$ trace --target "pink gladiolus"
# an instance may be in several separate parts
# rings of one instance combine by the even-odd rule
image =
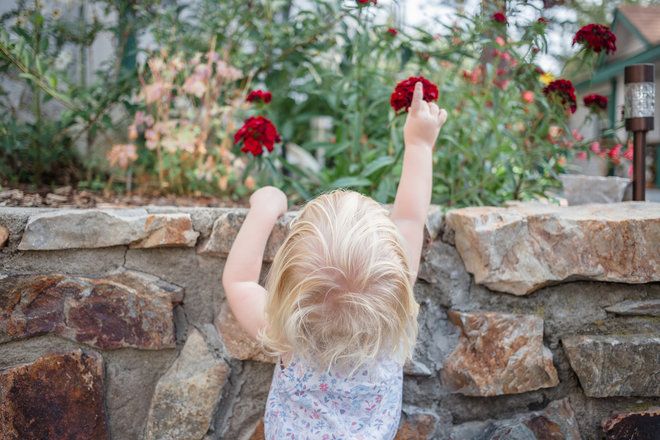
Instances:
[[[584,137],[577,129],[573,129],[572,132],[573,137],[576,141],[580,142],[580,141],[584,140]]]
[[[590,150],[594,153],[598,154],[601,153],[600,145],[599,142],[595,141],[590,145]]]

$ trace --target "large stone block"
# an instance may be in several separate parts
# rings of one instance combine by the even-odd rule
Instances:
[[[448,211],[445,223],[455,232],[455,243],[468,271],[473,274],[476,282],[494,290],[520,295],[526,295],[546,285],[577,279],[630,283],[645,283],[660,281],[660,223],[660,203],[646,202],[624,202],[609,204],[597,204],[563,207],[538,204],[521,204],[508,207],[470,207]]]
[[[462,333],[458,345],[445,362],[441,375],[443,383],[453,392],[474,396],[490,396],[521,393],[538,389],[556,386],[559,381],[550,350],[543,345],[543,319],[534,315],[523,315],[492,312],[476,312],[466,313],[450,310],[448,314],[449,319],[460,328]]]
[[[223,213],[215,220],[210,236],[199,246],[198,251],[200,254],[207,255],[227,256],[245,218],[249,209],[241,208]],[[267,241],[263,258],[263,262],[272,262],[276,253],[288,234],[288,228],[289,222],[299,213],[295,211],[290,211],[279,217]]]
[[[574,412],[570,405],[568,398],[552,401],[544,410],[520,414],[510,419],[469,422],[456,426],[451,430],[450,439],[455,440],[576,440],[582,440]]]
[[[602,427],[606,440],[634,439],[635,440],[657,440],[660,436],[660,407],[655,407],[644,411],[620,413],[612,416],[602,422]]]
[[[567,354],[571,367],[577,375],[585,394],[590,397],[627,396],[660,396],[660,336],[646,335],[572,335],[561,338],[563,347]]]
[[[569,205],[578,205],[596,203],[615,203],[623,201],[627,189],[631,184],[631,179],[614,176],[596,176],[577,174],[563,174],[559,176],[563,186],[563,191]]]
[[[221,311],[215,318],[214,324],[224,345],[226,352],[232,357],[241,360],[253,360],[263,362],[275,363],[277,359],[265,353],[260,345],[242,329],[233,314],[227,302],[222,305]]]
[[[93,248],[122,245],[141,248],[164,247],[176,246],[181,247],[194,247],[199,233],[193,230],[190,215],[185,213],[150,214],[145,209],[137,208],[135,209],[67,209],[40,213],[30,216],[18,248],[22,250],[41,250]]]
[[[51,333],[101,349],[114,349],[122,347],[149,349],[173,348],[175,344],[173,313],[173,304],[180,303],[183,297],[183,289],[149,275],[131,271],[120,271],[103,277],[94,278],[56,274],[30,275],[10,275],[0,279],[0,342]]]
[[[97,353],[78,349],[68,353],[56,353],[43,356],[32,363],[19,365],[0,371],[0,440],[32,440],[55,439],[85,440],[89,439],[102,440],[109,438],[104,404],[103,363],[101,356]]]
[[[219,399],[229,373],[229,367],[222,359],[215,356],[199,331],[193,328],[179,356],[165,374],[160,379],[153,394],[147,425],[146,440],[200,440],[207,433],[215,407]]]

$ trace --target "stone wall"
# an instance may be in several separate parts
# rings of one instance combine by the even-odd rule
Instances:
[[[435,205],[429,213],[422,261],[415,290],[420,307],[420,336],[413,361],[405,366],[403,416],[397,439],[623,439],[657,439],[660,423],[660,204],[627,202],[569,207],[514,203],[505,208],[476,207],[454,210],[443,216]],[[146,207],[142,209],[56,210],[0,207],[0,439],[263,439],[262,417],[273,370],[272,360],[242,333],[227,308],[220,281],[225,259],[247,210],[243,209]],[[267,244],[263,277],[295,211],[282,216]]]

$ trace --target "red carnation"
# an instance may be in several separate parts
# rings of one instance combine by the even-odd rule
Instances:
[[[387,29],[387,33],[388,33],[393,37],[395,37],[398,33],[397,29],[391,27]]]
[[[597,94],[586,95],[583,99],[584,105],[591,108],[593,111],[606,110],[607,109],[608,99],[607,97]]]
[[[502,24],[506,24],[507,23],[507,19],[505,15],[502,11],[499,11],[492,14],[491,19],[497,22]]]
[[[246,99],[248,102],[261,101],[265,103],[269,103],[271,101],[272,97],[272,96],[271,92],[267,91],[259,90],[253,90],[251,91],[250,91]]]
[[[370,3],[377,4],[377,0],[357,0],[358,4],[361,5],[366,5]]]
[[[576,99],[574,87],[570,80],[558,79],[548,84],[543,90],[543,93],[547,96],[555,96],[559,98],[564,106],[568,104],[572,113],[575,113],[576,109]]]
[[[544,24],[542,25],[547,25],[549,23],[547,19],[543,17],[541,17],[537,19],[537,23]]]
[[[599,53],[604,49],[608,54],[616,51],[616,36],[611,32],[607,26],[596,24],[589,24],[582,27],[574,36],[572,44],[581,43],[595,52]]]
[[[282,141],[276,128],[270,120],[261,116],[257,116],[246,119],[243,126],[234,134],[234,143],[237,144],[242,140],[243,144],[241,151],[247,153],[252,153],[255,157],[263,153],[262,147],[266,147],[270,153],[273,149],[273,144]]]
[[[428,102],[431,101],[436,101],[438,98],[438,90],[437,86],[422,76],[417,77],[411,77],[398,83],[390,97],[390,104],[396,113],[403,108],[407,112],[411,104],[413,95],[414,87],[416,82],[422,82],[423,88],[423,99]]]

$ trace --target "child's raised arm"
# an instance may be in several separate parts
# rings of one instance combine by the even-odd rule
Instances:
[[[423,241],[423,230],[430,206],[432,187],[432,154],[435,143],[440,130],[447,118],[447,112],[443,109],[439,109],[435,103],[428,103],[423,100],[423,86],[421,82],[416,82],[412,101],[404,127],[404,149],[402,174],[391,213],[391,218],[398,228],[404,240],[403,244],[407,251],[409,258],[410,270],[413,275],[411,282],[415,282],[420,260]]]
[[[254,192],[249,199],[250,208],[233,243],[227,258],[222,276],[222,283],[226,297],[232,312],[243,329],[255,339],[259,329],[266,325],[264,311],[266,290],[258,283],[263,261],[263,256],[267,241],[278,218],[287,211],[287,197],[281,190],[272,186],[265,186]]]

